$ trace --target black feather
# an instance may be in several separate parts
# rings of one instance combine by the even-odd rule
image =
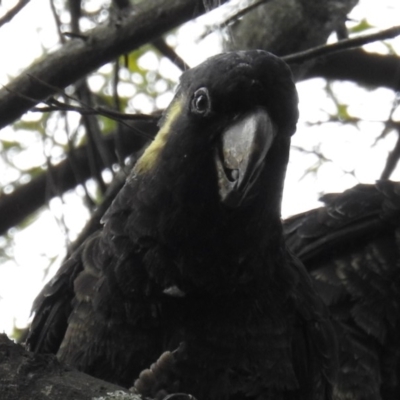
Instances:
[[[312,274],[321,296],[329,307],[334,319],[334,325],[340,347],[340,370],[335,390],[337,398],[372,399],[394,399],[400,397],[400,341],[399,337],[400,315],[400,183],[383,181],[373,185],[358,185],[340,194],[330,194],[322,197],[325,206],[294,217],[285,221],[284,228],[289,247],[304,261],[307,268]]]

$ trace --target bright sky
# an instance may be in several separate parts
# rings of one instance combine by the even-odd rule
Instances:
[[[323,139],[321,147],[325,155],[334,161],[323,165],[315,175],[310,174],[301,180],[305,170],[313,166],[316,161],[315,155],[306,155],[297,151],[292,152],[286,183],[283,205],[284,217],[318,206],[318,194],[326,192],[341,191],[360,182],[372,182],[380,176],[388,152],[392,149],[397,138],[395,133],[371,147],[382,128],[395,96],[392,91],[384,89],[368,91],[350,83],[336,82],[332,86],[340,102],[351,105],[348,110],[351,115],[367,120],[357,126],[331,124],[308,126],[306,122],[327,121],[329,113],[335,113],[333,102],[326,96],[324,80],[316,79],[298,84],[301,120],[292,144],[312,150]],[[50,277],[57,269],[65,253],[65,237],[59,221],[62,217],[73,234],[77,235],[89,216],[75,192],[64,195],[63,202],[57,198],[50,202],[50,210],[44,211],[39,219],[23,231],[15,234],[14,261],[0,265],[0,331],[10,333],[14,324],[23,328],[28,320],[31,303],[43,284],[43,278],[47,272]],[[0,67],[0,84],[5,84],[11,78],[17,75],[37,57],[41,54],[42,45],[46,48],[56,48],[58,40],[48,2],[41,0],[31,0],[30,4],[13,21],[0,29],[0,54],[4,54]],[[211,55],[219,52],[218,42],[212,34],[199,44],[192,40],[203,32],[203,22],[189,22],[178,34],[177,51],[192,67]],[[352,12],[351,17],[356,22],[365,17],[372,26],[382,29],[398,24],[400,12],[397,0],[361,0],[360,5]],[[30,157],[21,157],[20,164],[36,162],[46,157],[35,135],[27,136],[27,140],[30,144]],[[159,66],[173,79],[177,79],[180,73],[167,62]],[[0,185],[11,178],[0,161]],[[387,47],[378,43],[366,47],[372,51],[387,52]],[[1,0],[0,14],[17,2]],[[0,134],[4,138],[12,138],[15,133],[7,127]],[[151,55],[142,59],[143,66],[152,66]],[[390,42],[395,49],[400,50],[400,38]],[[44,271],[49,258],[55,260],[49,271]],[[163,107],[168,103],[170,95],[160,100]],[[391,179],[400,180],[400,173],[396,172]],[[355,170],[354,176],[343,172]]]

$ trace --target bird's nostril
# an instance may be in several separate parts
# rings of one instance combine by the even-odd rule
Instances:
[[[230,182],[234,182],[238,180],[239,176],[239,171],[236,169],[234,169],[224,168],[225,173],[227,178]]]

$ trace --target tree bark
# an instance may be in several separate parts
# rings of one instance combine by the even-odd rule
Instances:
[[[0,400],[70,400],[121,399],[141,400],[140,396],[129,393],[126,389],[92,377],[59,363],[55,356],[51,355],[35,354],[28,352],[20,345],[14,344],[5,334],[0,334]]]
[[[279,56],[283,56],[309,49],[326,43],[332,32],[340,32],[344,31],[347,15],[358,2],[358,0],[271,0],[249,12],[246,16],[233,25],[227,47],[234,49],[249,49],[254,48],[267,50]],[[312,63],[313,61],[291,66],[296,80],[300,79],[302,75]]]
[[[77,168],[79,171],[79,178],[83,182],[90,178],[92,173],[87,155],[87,145],[74,149],[73,158],[69,159],[68,154],[66,159],[30,181],[30,182],[18,187],[10,194],[0,196],[0,235],[6,233],[8,229],[22,222],[25,218],[45,204],[52,198],[63,193],[68,190],[72,189],[80,183],[74,173]],[[123,159],[138,151],[144,146],[147,141],[143,136],[138,136],[135,130],[146,132],[150,137],[155,135],[158,129],[156,119],[152,122],[136,121],[132,123],[132,131],[125,125],[121,126],[121,129],[118,134],[122,143],[120,158]],[[104,144],[110,151],[111,156],[110,163],[107,167],[111,167],[113,163],[117,163],[117,158],[115,150],[115,134],[111,134],[104,138]],[[71,162],[74,162],[74,168],[72,167]]]
[[[131,51],[157,38],[168,31],[204,13],[205,13],[204,0],[154,0],[150,1],[144,1],[136,5],[133,12],[121,20],[102,25],[84,34],[82,39],[76,38],[69,41],[58,50],[48,55],[44,59],[40,60],[23,72],[6,87],[0,90],[0,129],[13,122],[32,107],[101,66],[121,55]],[[228,0],[219,0],[219,5],[224,3]]]
[[[386,87],[396,91],[400,90],[400,57],[393,55],[384,55],[369,53],[361,49],[355,49],[332,54],[320,58],[306,71],[301,80],[318,77],[339,80],[348,80],[369,87]],[[35,178],[30,182],[15,189],[11,194],[0,196],[0,235],[5,233],[8,229],[23,221],[27,216],[42,206],[51,198],[75,187],[78,183],[71,167],[68,159],[51,168],[53,191],[48,191],[49,185],[47,173]],[[138,150],[144,145],[145,140],[123,126],[121,130],[123,143],[121,156],[125,157]],[[85,146],[75,150],[76,166],[81,172],[81,178],[85,180],[91,178],[91,173],[88,163]],[[133,125],[153,136],[158,131],[155,123],[137,121]],[[103,140],[110,149],[114,150],[114,136],[110,135]],[[116,156],[110,161],[117,162]]]
[[[400,58],[395,55],[384,55],[369,53],[361,49],[354,49],[336,53],[328,56],[319,58],[305,73],[302,79],[308,79],[316,77],[339,80],[349,80],[361,85],[369,87],[386,87],[396,91],[400,90]]]

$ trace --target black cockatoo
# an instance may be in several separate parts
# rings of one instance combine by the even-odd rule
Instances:
[[[246,397],[269,400],[289,399],[330,400],[336,368],[336,344],[330,318],[303,265],[286,250],[280,217],[281,196],[289,151],[290,137],[294,133],[298,115],[296,90],[288,67],[282,60],[266,52],[254,50],[220,54],[183,74],[175,96],[162,118],[158,134],[135,165],[124,186],[103,218],[103,229],[92,235],[62,266],[55,277],[45,286],[32,307],[35,314],[27,343],[30,350],[56,353],[60,360],[99,378],[127,386],[132,385],[137,376],[164,352],[181,349],[174,368],[173,389],[192,394],[199,400],[241,399]]]

